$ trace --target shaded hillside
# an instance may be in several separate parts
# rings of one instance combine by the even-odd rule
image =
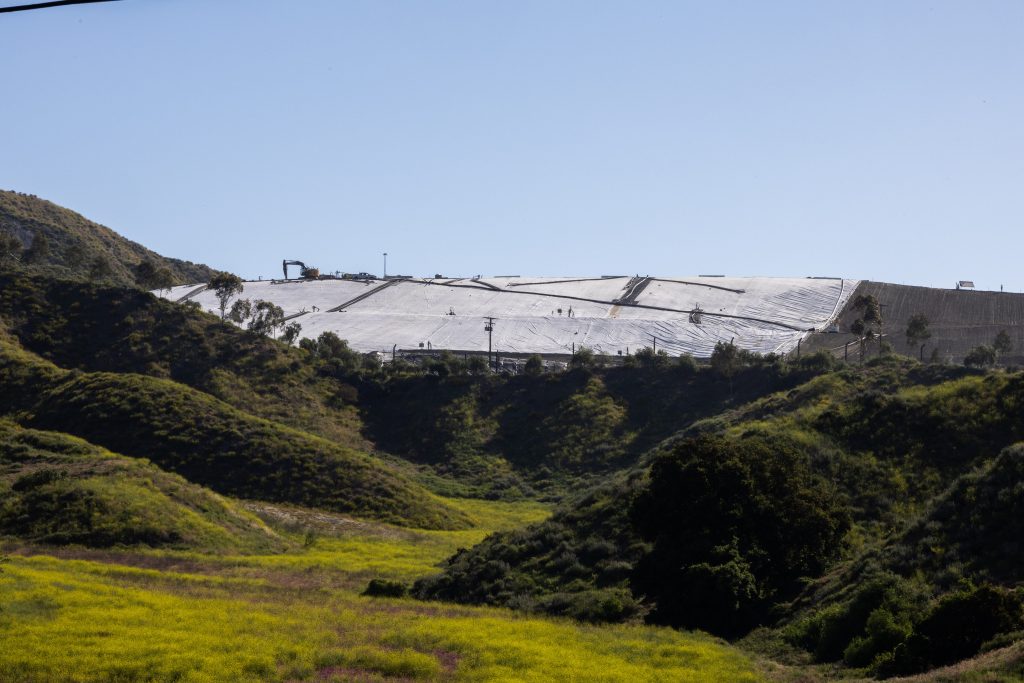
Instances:
[[[53,276],[106,281],[131,286],[140,285],[136,275],[136,266],[144,261],[167,269],[173,283],[207,282],[216,271],[204,265],[162,256],[72,211],[32,195],[0,190],[0,246],[0,267],[23,269]],[[45,247],[39,244],[33,250],[33,243],[41,237]],[[5,245],[12,237],[15,241]]]
[[[931,336],[925,343],[923,358],[928,359],[934,351],[941,361],[960,363],[971,349],[980,345],[991,345],[998,332],[1005,330],[1011,337],[1013,350],[1002,357],[1001,363],[1009,365],[1024,365],[1024,294],[1014,293],[931,288],[865,281],[858,288],[838,318],[839,334],[813,334],[803,343],[806,351],[829,349],[842,358],[844,345],[849,344],[849,360],[859,359],[858,336],[849,333],[850,325],[861,315],[853,306],[859,296],[868,295],[876,297],[882,307],[883,333],[896,352],[917,358],[921,355],[919,345],[908,345],[905,334],[911,317],[922,314],[928,319]],[[869,349],[869,356],[877,355],[877,343]]]
[[[947,663],[915,640],[918,654],[889,669],[875,658],[936,627],[951,609],[977,609],[978,620],[997,620],[979,631],[993,637],[1016,624],[1012,587],[1024,582],[1016,517],[1023,500],[1020,447],[1007,450],[993,464],[988,459],[1024,437],[1024,374],[923,366],[892,358],[822,375],[798,387],[759,399],[698,423],[650,452],[654,464],[567,501],[550,520],[525,530],[498,534],[448,560],[442,573],[417,585],[418,595],[615,620],[650,611],[649,618],[726,634],[804,614],[790,641],[828,662],[846,657],[848,666],[874,666],[877,672],[911,672]],[[899,638],[873,641],[867,618],[883,601],[898,598]],[[833,613],[848,614],[853,602],[860,606],[842,635],[825,624]],[[825,584],[799,598],[801,576],[822,577]],[[997,584],[988,592],[956,589],[960,579]],[[841,544],[834,533],[844,528],[844,516],[852,523]],[[982,644],[972,641],[962,657],[973,655]],[[832,640],[823,649],[820,640],[826,632]]]
[[[181,547],[208,552],[281,552],[288,544],[258,519],[238,505],[140,459],[119,456],[81,440],[59,433],[26,429],[0,419],[0,535],[16,536],[19,540],[49,544],[80,544],[89,546],[136,545]]]
[[[799,384],[831,367],[827,358],[807,357],[794,364],[759,358],[745,366],[739,362],[729,378],[707,369],[697,369],[689,358],[680,363],[657,356],[641,367],[581,368],[562,373],[508,377],[466,374],[457,358],[442,367],[428,366],[427,373],[403,376],[360,386],[360,407],[368,436],[382,449],[473,483],[479,495],[504,495],[505,491],[536,490],[556,495],[632,465],[653,445],[697,420],[711,416],[730,406]]]
[[[0,318],[25,348],[62,367],[90,371],[129,372],[174,380],[214,396],[242,410],[298,428],[360,450],[369,448],[359,432],[361,424],[356,408],[351,405],[354,389],[343,381],[318,374],[305,353],[259,335],[250,334],[215,317],[162,300],[136,289],[9,273],[0,275]]]
[[[210,396],[171,381],[131,374],[89,373],[63,370],[17,347],[12,341],[0,339],[0,410],[15,414],[29,426],[72,434],[113,451],[147,459],[194,482],[233,496],[297,503],[376,518],[401,524],[431,528],[456,528],[466,524],[465,517],[377,460],[329,441],[244,413]]]

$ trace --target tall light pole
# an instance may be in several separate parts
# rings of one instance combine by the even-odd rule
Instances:
[[[384,262],[384,274],[383,276],[385,280],[387,277],[387,256],[388,256],[387,252],[383,252]]]
[[[485,317],[485,329],[488,333],[488,365],[493,367],[491,362],[492,350],[492,336],[495,318],[491,317]]]

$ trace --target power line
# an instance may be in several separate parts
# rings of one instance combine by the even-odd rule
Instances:
[[[0,13],[23,11],[41,9],[67,5],[86,4],[102,2],[112,2],[121,0],[52,0],[54,1],[6,7],[0,7]]]

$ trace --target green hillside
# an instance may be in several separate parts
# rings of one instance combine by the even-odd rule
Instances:
[[[0,274],[0,318],[24,348],[64,368],[88,371],[126,372],[173,380],[221,399],[235,407],[363,451],[369,446],[362,436],[359,414],[348,397],[355,392],[351,384],[318,372],[305,353],[259,335],[250,334],[209,315],[159,299],[136,289],[13,273]]]
[[[292,502],[374,517],[401,524],[434,528],[450,528],[465,525],[465,517],[379,461],[335,443],[244,413],[210,396],[174,382],[141,375],[66,371],[17,347],[14,341],[0,339],[0,409],[14,414],[28,426],[72,434],[121,454],[147,458],[162,468],[228,495],[276,501]]]
[[[753,646],[774,654],[784,642],[818,662],[841,661],[880,674],[921,671],[953,661],[935,653],[947,649],[959,659],[976,654],[984,643],[976,638],[954,648],[936,635],[937,629],[954,640],[972,629],[994,643],[1024,625],[1019,587],[1024,581],[1020,560],[1021,446],[1003,449],[1024,439],[1024,373],[977,372],[888,358],[857,368],[844,368],[695,423],[646,454],[648,462],[565,503],[550,520],[524,530],[502,532],[448,559],[442,574],[418,582],[416,595],[480,604],[496,604],[599,621],[628,619],[642,613],[651,621],[704,629],[734,638],[758,626],[776,627],[750,641]],[[975,618],[961,626],[943,621],[950,612],[975,609]],[[804,590],[805,577],[822,577]]]
[[[34,543],[55,544],[79,544],[89,546],[138,545],[187,548],[207,552],[280,552],[289,546],[285,540],[237,504],[160,469],[145,460],[120,456],[65,434],[27,429],[0,419],[0,534]]]
[[[172,283],[207,282],[215,271],[204,265],[162,256],[70,210],[29,194],[0,190],[0,268],[26,270],[51,276],[110,282],[130,286],[142,285],[137,276],[137,266],[144,261],[166,269]]]

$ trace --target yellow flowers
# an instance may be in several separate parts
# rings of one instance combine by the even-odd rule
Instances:
[[[310,549],[279,555],[225,557],[163,551],[119,556],[145,564],[188,566],[187,572],[135,568],[101,562],[13,555],[0,576],[0,681],[198,681],[384,680],[393,676],[421,680],[517,681],[755,681],[751,662],[738,651],[708,636],[641,626],[588,626],[565,620],[530,617],[503,610],[358,596],[367,576],[384,575],[410,580],[432,571],[432,565],[459,545],[473,543],[490,530],[539,520],[548,512],[540,505],[454,501],[481,525],[473,532],[413,532],[381,527],[341,537],[320,537]]]

